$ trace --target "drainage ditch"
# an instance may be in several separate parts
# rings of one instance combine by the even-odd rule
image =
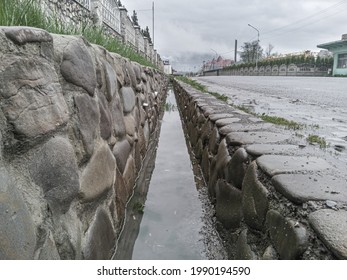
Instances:
[[[141,170],[133,194],[127,206],[125,223],[117,243],[117,247],[113,259],[138,259],[142,260],[149,259],[156,260],[175,259],[179,260],[188,259],[226,259],[227,255],[215,227],[214,207],[210,204],[202,176],[192,156],[189,143],[185,139],[185,129],[182,125],[173,90],[169,89],[167,98],[164,115],[161,121],[161,127],[157,132],[157,141],[151,143],[150,152],[146,158],[145,169]]]

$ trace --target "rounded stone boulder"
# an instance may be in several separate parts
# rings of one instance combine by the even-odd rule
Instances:
[[[106,143],[102,143],[95,151],[89,162],[84,170],[82,174],[81,180],[80,197],[83,203],[92,201],[92,200],[96,199],[112,187],[116,176],[115,170],[116,166],[116,161],[111,151]]]
[[[18,138],[27,138],[32,139],[53,131],[66,124],[68,120],[69,116],[68,108],[64,99],[62,89],[59,83],[58,77],[53,66],[47,63],[45,59],[38,57],[33,58],[29,57],[22,57],[11,55],[7,55],[1,60],[0,79],[0,99],[2,99],[0,106],[8,121],[13,127],[15,134]]]
[[[97,84],[96,73],[92,59],[92,58],[87,48],[82,40],[72,41],[65,47],[63,55],[63,59],[60,70],[62,75],[65,79],[67,81],[86,90],[90,96],[94,96],[94,92]]]
[[[134,90],[130,87],[122,87],[120,91],[120,94],[123,106],[123,110],[124,114],[130,113],[134,108],[136,103],[136,100]]]
[[[34,252],[36,244],[36,239],[35,228],[30,214],[18,191],[17,191],[16,186],[12,180],[10,175],[5,168],[0,167],[0,223],[1,227],[0,242],[0,260],[34,259]]]
[[[73,199],[77,196],[79,188],[79,181],[78,168],[73,147],[68,140],[62,137],[53,137],[39,149],[35,154],[29,164],[29,169],[34,182],[42,188],[45,197],[52,208],[64,213],[68,210]]]

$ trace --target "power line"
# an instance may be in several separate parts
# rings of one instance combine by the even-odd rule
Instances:
[[[328,7],[318,12],[304,18],[298,20],[286,25],[273,29],[268,31],[262,32],[263,35],[273,33],[278,31],[284,29],[302,22],[308,21],[310,19],[322,14],[326,13],[332,9],[335,9],[342,5],[347,3],[347,1],[345,0],[343,0]],[[319,19],[318,21],[320,21]]]
[[[296,27],[296,28],[282,32],[282,33],[275,35],[273,35],[263,38],[263,40],[284,35],[288,33],[294,32],[302,29],[308,26],[312,25],[316,23],[324,20],[328,18],[336,15],[340,13],[345,12],[345,10],[341,10],[335,13],[322,18],[316,20],[312,22],[310,22],[304,25]]]
[[[310,22],[309,20],[320,15],[331,11],[345,4],[347,4],[347,0],[343,0],[328,7],[318,12],[304,18],[298,20],[286,25],[267,31],[261,33],[264,34],[270,34],[279,31],[306,21],[308,21],[308,23],[299,26],[293,29],[291,29],[280,34],[271,36],[262,39],[267,39],[275,36],[279,36],[287,33],[295,31],[307,26],[323,20],[327,18],[335,15],[339,13],[344,12],[344,10],[341,10],[336,13],[327,16]]]

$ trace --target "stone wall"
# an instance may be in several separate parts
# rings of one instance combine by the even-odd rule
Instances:
[[[166,96],[167,78],[155,69],[147,68],[107,51],[102,47],[90,44],[81,37],[53,35],[43,30],[26,27],[0,27],[0,225],[1,229],[0,244],[0,259],[110,259],[124,218],[125,205],[132,192],[135,180],[140,169],[153,133],[158,127],[162,104]]]
[[[210,95],[200,92],[185,84],[176,81],[174,87],[181,116],[188,132],[189,140],[197,161],[201,168],[211,200],[214,204],[217,221],[216,225],[227,247],[230,259],[347,259],[347,182],[344,165],[340,166],[319,148],[309,145],[292,130],[281,128],[234,108]]]
[[[93,13],[90,11],[91,9],[90,1],[86,1],[85,3],[82,1],[66,0],[62,1],[54,0],[42,0],[42,4],[44,5],[45,9],[49,14],[53,16],[57,16],[64,22],[73,25],[78,26],[82,26],[95,24],[98,20],[96,12]]]

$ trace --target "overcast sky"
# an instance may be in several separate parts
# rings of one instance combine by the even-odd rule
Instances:
[[[175,70],[194,71],[202,67],[203,61],[209,61],[218,54],[226,58],[234,58],[235,41],[237,38],[239,51],[245,42],[257,40],[257,31],[247,24],[250,24],[260,31],[260,44],[265,51],[269,44],[274,46],[273,52],[282,53],[300,52],[305,50],[318,51],[317,44],[340,40],[342,34],[347,33],[347,0],[241,0],[120,0],[127,9],[130,17],[136,9],[140,26],[144,28],[148,26],[152,35],[152,5],[154,1],[155,21],[154,45],[163,59],[169,59]]]

